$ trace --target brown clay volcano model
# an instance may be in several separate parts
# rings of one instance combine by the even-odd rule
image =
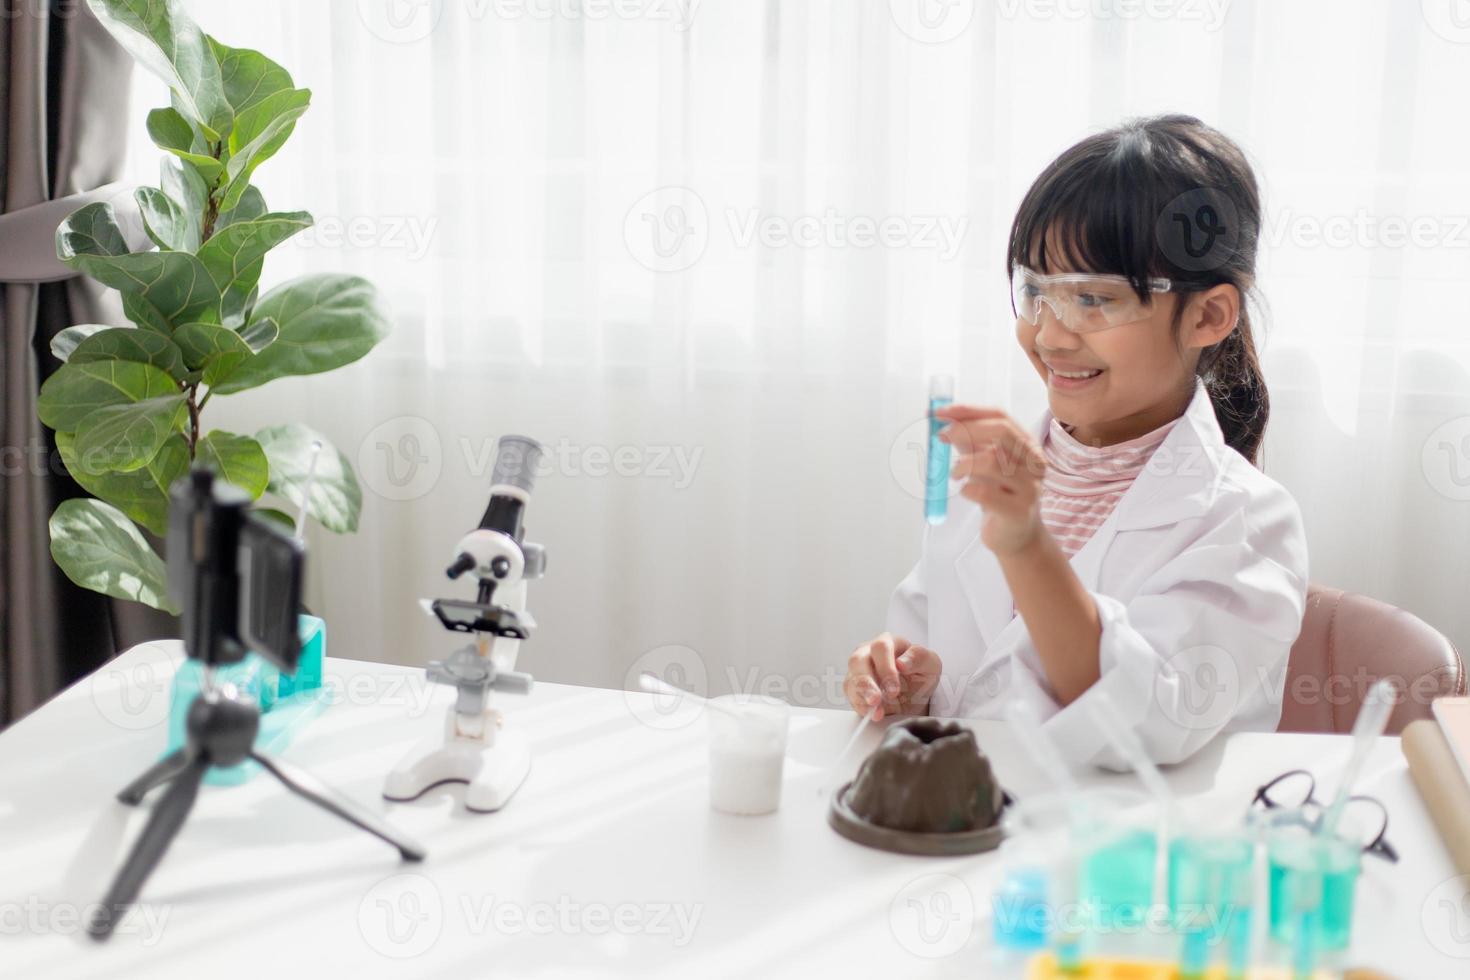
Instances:
[[[1006,797],[993,775],[988,758],[980,752],[972,731],[959,724],[921,716],[890,726],[877,749],[862,765],[856,778],[834,796],[828,820],[839,833],[865,845],[908,853],[939,854],[972,853],[997,847],[1002,835],[998,822]]]

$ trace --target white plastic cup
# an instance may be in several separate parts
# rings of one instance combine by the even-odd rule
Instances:
[[[712,700],[733,710],[710,709],[705,712],[709,722],[709,777],[710,805],[716,811],[740,815],[755,815],[773,812],[779,807],[790,713],[789,705],[777,699],[753,695],[735,694],[721,696]]]

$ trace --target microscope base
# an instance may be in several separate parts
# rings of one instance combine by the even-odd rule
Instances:
[[[465,808],[473,812],[489,813],[501,809],[522,785],[529,772],[531,754],[529,740],[523,732],[502,730],[496,733],[494,745],[488,745],[481,741],[456,737],[426,740],[404,756],[388,775],[382,795],[391,801],[404,802],[415,799],[434,786],[448,782],[466,783]]]

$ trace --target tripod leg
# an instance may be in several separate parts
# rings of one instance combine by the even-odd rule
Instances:
[[[88,926],[89,933],[97,940],[106,939],[137,896],[142,886],[164,855],[191,810],[208,766],[202,755],[193,755],[187,762],[184,769],[177,773],[156,805],[135,845],[115,877],[99,908]]]
[[[348,798],[338,793],[305,770],[252,750],[250,757],[272,773],[290,790],[394,846],[405,860],[418,861],[424,859],[425,851],[421,846],[400,835],[389,825],[375,814]]]
[[[119,801],[129,805],[137,805],[153,789],[167,782],[187,766],[188,760],[186,748],[180,748],[152,766],[124,788],[116,797]]]

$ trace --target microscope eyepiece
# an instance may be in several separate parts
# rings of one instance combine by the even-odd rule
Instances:
[[[499,485],[513,486],[529,494],[533,491],[536,472],[543,454],[543,447],[535,440],[528,437],[516,435],[504,435],[498,440],[495,464],[491,479],[492,486]]]

